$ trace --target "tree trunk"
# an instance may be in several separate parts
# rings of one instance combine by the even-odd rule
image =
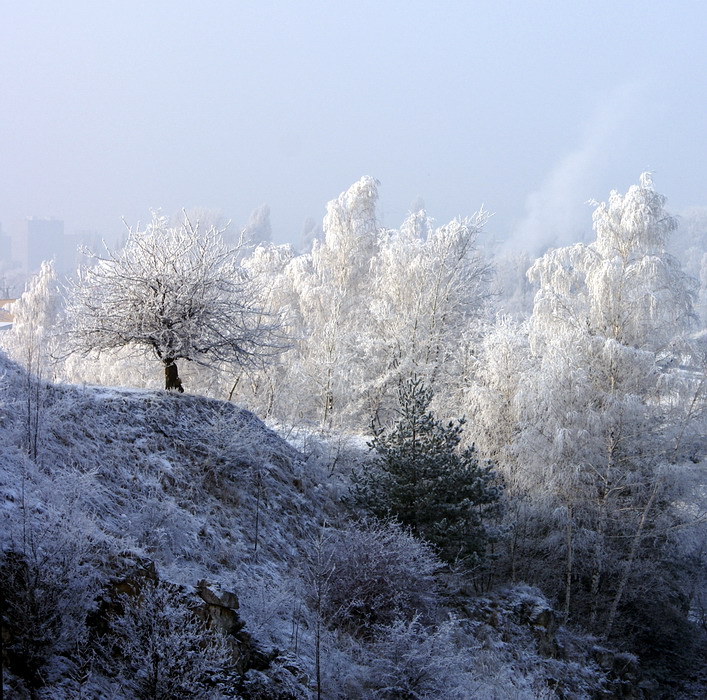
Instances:
[[[594,548],[590,594],[591,604],[589,622],[589,629],[593,631],[595,629],[599,606],[599,593],[602,570],[603,527],[597,534],[597,539]]]
[[[330,364],[327,369],[327,374],[326,383],[324,391],[324,409],[322,421],[322,427],[326,427],[328,422],[331,428],[332,415],[334,406],[333,383],[333,371]]]
[[[170,391],[175,390],[181,393],[184,391],[182,385],[181,379],[179,378],[177,365],[173,359],[165,359],[163,361],[165,369],[165,389]]]
[[[649,514],[658,494],[660,485],[660,481],[657,478],[653,486],[648,500],[642,514],[635,534],[632,543],[628,558],[625,563],[624,570],[622,575],[610,609],[603,638],[608,639],[611,633],[612,629],[623,594],[629,578],[632,572],[634,562],[643,536],[643,532],[648,521]]]
[[[564,611],[563,615],[565,624],[567,624],[570,615],[570,611],[573,569],[574,552],[573,547],[573,510],[572,505],[569,505],[567,510],[566,537],[566,541],[567,551],[566,556],[565,589]]]

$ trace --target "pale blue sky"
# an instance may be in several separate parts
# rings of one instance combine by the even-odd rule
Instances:
[[[326,202],[366,173],[381,180],[381,219],[386,226],[398,226],[414,199],[421,195],[430,214],[441,221],[485,207],[496,214],[488,227],[492,234],[513,234],[516,240],[565,242],[592,225],[585,199],[605,199],[611,187],[625,190],[646,168],[655,171],[655,182],[673,210],[707,203],[704,171],[707,163],[707,4],[697,1],[485,2],[393,0],[325,1],[62,0],[5,2],[0,7],[0,219],[5,229],[27,215],[63,217],[67,230],[96,229],[109,238],[122,232],[121,215],[131,222],[145,219],[151,207],[172,213],[186,206],[218,209],[240,226],[256,206],[269,203],[275,239],[297,241],[306,217],[322,218]]]

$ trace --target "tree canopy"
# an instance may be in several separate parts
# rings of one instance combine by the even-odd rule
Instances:
[[[114,350],[126,346],[153,353],[165,367],[165,388],[183,391],[176,364],[181,359],[209,366],[231,363],[244,367],[256,367],[267,357],[283,349],[277,317],[264,312],[256,302],[256,287],[240,264],[237,250],[226,246],[218,229],[211,227],[202,232],[186,218],[181,225],[172,228],[163,217],[153,215],[152,221],[143,231],[131,230],[124,248],[118,251],[107,250],[106,258],[91,254],[95,264],[80,268],[76,281],[71,285],[67,308],[74,345],[84,352]]]

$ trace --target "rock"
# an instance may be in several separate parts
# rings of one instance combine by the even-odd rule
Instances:
[[[515,592],[515,597],[509,599],[515,623],[530,630],[535,640],[538,653],[544,656],[556,657],[559,651],[556,636],[559,626],[559,619],[556,612],[539,592],[529,589],[518,588]]]
[[[200,580],[196,586],[196,593],[203,602],[195,607],[194,611],[208,626],[219,631],[226,636],[233,649],[237,670],[241,675],[251,668],[261,671],[269,668],[273,659],[278,655],[277,651],[267,654],[258,646],[250,634],[244,630],[245,623],[241,619],[238,612],[239,602],[236,593],[218,589],[204,580]]]
[[[217,593],[211,589],[205,580],[201,580],[197,583],[196,592],[205,604],[196,609],[197,614],[210,626],[227,635],[236,635],[243,629],[244,625],[238,614],[239,602],[235,593],[226,591]]]
[[[239,601],[237,595],[232,592],[219,590],[217,593],[209,588],[208,582],[202,579],[196,584],[196,590],[199,596],[207,603],[213,605],[219,605],[236,610],[239,609]]]

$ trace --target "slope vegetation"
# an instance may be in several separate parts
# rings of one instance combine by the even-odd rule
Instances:
[[[562,628],[554,611],[538,591],[523,585],[479,597],[472,595],[463,575],[443,566],[432,549],[395,524],[362,521],[347,503],[350,473],[369,457],[362,444],[295,435],[291,445],[249,412],[224,401],[168,393],[44,384],[0,355],[0,514],[2,518],[3,686],[6,697],[29,698],[433,698],[640,697],[637,660],[601,647],[592,639]]]

